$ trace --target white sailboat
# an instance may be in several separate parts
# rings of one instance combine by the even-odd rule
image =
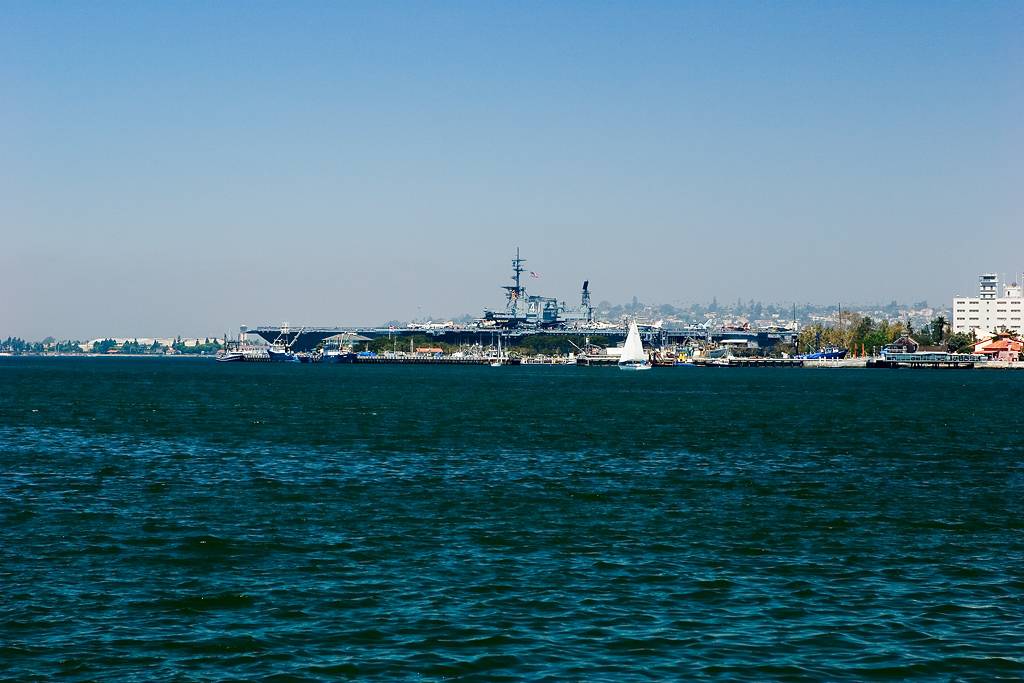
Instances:
[[[618,367],[623,370],[646,370],[651,368],[646,352],[644,351],[638,328],[636,324],[635,320],[630,320],[627,337],[618,363]]]
[[[503,364],[503,360],[501,342],[501,336],[499,333],[498,337],[497,352],[497,359],[490,363],[491,367],[501,367]]]

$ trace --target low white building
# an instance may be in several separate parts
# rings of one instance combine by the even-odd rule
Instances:
[[[1024,332],[1024,290],[1017,282],[1004,286],[1002,296],[999,296],[999,283],[997,274],[988,273],[979,276],[979,294],[974,297],[962,297],[958,296],[953,299],[953,309],[952,332],[957,333],[975,333],[979,338],[983,338],[996,331],[1004,329],[1020,334]]]

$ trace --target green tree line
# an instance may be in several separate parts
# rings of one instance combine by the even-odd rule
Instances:
[[[80,353],[82,349],[79,341],[68,340],[58,341],[52,337],[48,337],[41,341],[33,342],[28,342],[23,339],[15,337],[8,337],[0,342],[0,351],[11,353],[41,353],[45,352],[68,353]]]
[[[962,333],[952,334],[950,326],[945,317],[940,315],[932,319],[929,324],[917,330],[908,322],[876,321],[869,317],[856,314],[843,314],[838,326],[828,326],[818,323],[806,326],[800,331],[798,339],[798,351],[802,353],[816,350],[821,347],[836,346],[847,348],[854,352],[877,353],[885,346],[908,334],[920,344],[928,346],[944,346],[951,351],[959,351],[969,348],[976,340],[974,336]]]

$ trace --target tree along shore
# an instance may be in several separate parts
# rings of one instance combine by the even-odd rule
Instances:
[[[891,322],[883,320],[876,321],[869,317],[853,313],[844,313],[836,325],[828,326],[818,323],[803,327],[798,335],[798,353],[812,352],[824,347],[835,346],[849,349],[855,353],[877,354],[885,346],[908,334],[924,346],[944,346],[950,351],[969,351],[977,340],[975,336],[961,333],[952,334],[950,326],[944,316],[937,316],[929,324],[915,330],[909,322]]]

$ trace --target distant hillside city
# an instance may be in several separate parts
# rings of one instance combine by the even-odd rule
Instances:
[[[679,304],[645,304],[634,297],[631,303],[614,304],[603,299],[594,306],[596,318],[604,320],[618,321],[628,317],[671,325],[711,324],[734,327],[749,326],[753,328],[806,326],[813,323],[837,324],[840,315],[852,314],[888,322],[909,322],[917,326],[926,324],[939,315],[948,315],[951,309],[931,307],[926,300],[905,305],[894,300],[887,304],[872,304],[868,305],[768,303],[740,298],[733,302],[721,303],[715,297],[710,303]],[[436,319],[425,317],[411,321],[390,321],[386,324],[426,323]],[[456,323],[468,323],[480,317],[467,314],[451,320]]]

